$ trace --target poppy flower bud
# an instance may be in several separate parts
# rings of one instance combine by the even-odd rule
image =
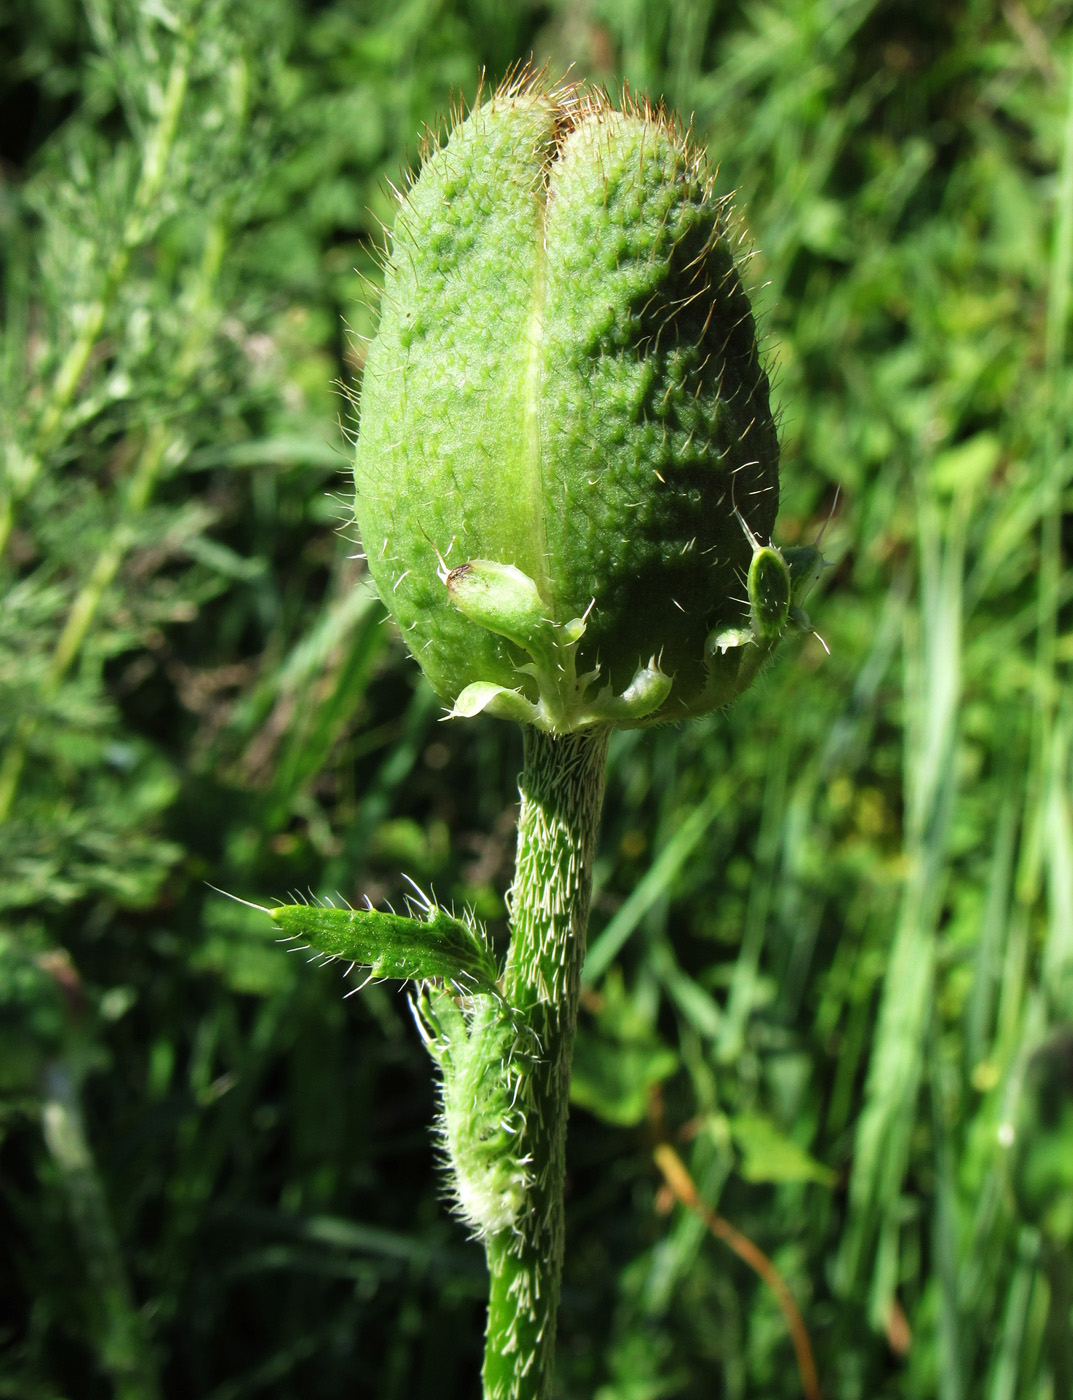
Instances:
[[[786,625],[792,600],[790,574],[777,551],[753,572],[764,597],[754,598],[750,564],[773,525],[778,499],[778,444],[752,311],[733,257],[726,201],[715,196],[703,154],[665,113],[628,99],[616,110],[604,96],[526,76],[479,102],[440,146],[426,151],[420,173],[400,203],[386,269],[380,324],[365,365],[356,466],[356,515],[373,580],[433,687],[463,715],[485,710],[563,733],[597,723],[633,725],[685,718],[729,703],[756,673]],[[757,608],[771,623],[757,631]]]

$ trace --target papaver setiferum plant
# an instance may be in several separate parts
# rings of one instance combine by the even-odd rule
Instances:
[[[751,682],[788,628],[809,626],[800,605],[820,566],[817,550],[781,551],[770,543],[778,501],[778,441],[751,308],[735,258],[738,236],[700,150],[662,110],[526,75],[483,97],[425,157],[397,212],[385,273],[379,328],[364,368],[355,472],[357,521],[372,577],[410,650],[453,717],[495,716],[524,726],[524,762],[508,953],[501,964],[476,921],[419,899],[407,915],[292,906],[271,911],[279,929],[318,949],[367,964],[376,975],[414,979],[417,1022],[441,1078],[441,1137],[455,1205],[486,1248],[490,1286],[483,1382],[487,1400],[549,1395],[564,1235],[564,1154],[571,1059],[608,739],[611,729],[680,721],[730,704]]]

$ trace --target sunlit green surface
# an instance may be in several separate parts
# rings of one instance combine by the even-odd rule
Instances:
[[[1070,5],[930,9],[816,1],[747,8],[681,3],[214,5],[160,9],[19,0],[0,19],[3,507],[0,745],[3,1044],[15,1034],[0,1124],[0,1396],[89,1397],[471,1397],[477,1384],[484,1287],[481,1256],[437,1199],[429,1070],[404,999],[376,985],[344,1002],[344,983],[275,946],[256,913],[212,894],[206,881],[263,904],[295,892],[403,904],[402,871],[501,930],[520,741],[495,720],[450,725],[381,620],[348,519],[349,413],[332,381],[354,384],[375,318],[376,248],[422,124],[520,58],[665,95],[693,124],[742,206],[784,447],[780,543],[811,544],[842,489],[823,549],[836,563],[808,603],[822,638],[791,644],[736,709],[688,728],[614,737],[577,1108],[571,1125],[567,1268],[560,1331],[561,1394],[582,1399],[799,1397],[791,1345],[772,1295],[689,1215],[661,1213],[643,1102],[620,1071],[661,1087],[664,1117],[706,1201],[773,1257],[802,1306],[829,1399],[1059,1400],[1070,1366],[1060,1136],[1069,1113],[1024,1105],[1034,1052],[1073,1019],[1073,882],[1069,327],[1073,226]],[[70,1193],[77,1174],[55,1149],[73,1083],[124,1287],[104,1292]]]

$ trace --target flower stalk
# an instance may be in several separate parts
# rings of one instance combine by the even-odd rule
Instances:
[[[530,1183],[526,1208],[515,1224],[486,1239],[490,1287],[483,1380],[485,1400],[543,1400],[550,1392],[564,1242],[563,1190],[570,1072],[591,891],[593,858],[601,809],[609,730],[599,728],[557,738],[530,727],[525,734],[516,870],[510,896],[511,944],[502,986],[505,998],[524,1022],[538,1053],[531,1059],[523,1085],[526,1109],[517,1150],[528,1166]]]

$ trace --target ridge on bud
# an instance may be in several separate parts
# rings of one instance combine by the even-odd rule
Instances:
[[[626,96],[620,108],[574,83],[553,87],[527,72],[481,99],[440,145],[427,149],[419,175],[400,202],[385,276],[380,325],[365,366],[355,473],[357,519],[375,583],[418,662],[457,717],[485,711],[560,732],[600,723],[634,725],[681,719],[728,703],[747,685],[795,615],[797,604],[785,557],[772,547],[760,558],[752,544],[771,535],[778,500],[778,443],[751,309],[735,263],[727,203],[716,196],[703,154],[667,113]],[[735,597],[748,573],[750,608]]]

